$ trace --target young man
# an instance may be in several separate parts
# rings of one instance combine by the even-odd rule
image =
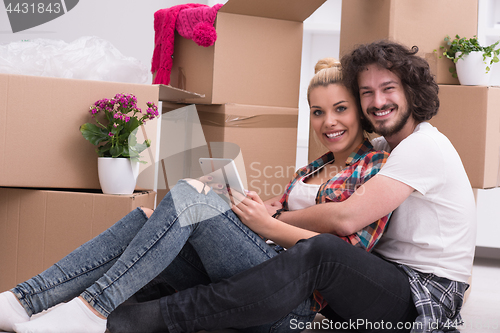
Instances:
[[[284,211],[278,219],[299,227],[314,220],[315,231],[343,236],[350,234],[394,210],[388,229],[372,254],[361,251],[332,235],[324,234],[299,242],[284,253],[240,274],[216,284],[192,288],[158,300],[119,309],[108,320],[112,333],[114,323],[130,323],[130,332],[137,331],[137,323],[151,321],[152,316],[158,318],[157,326],[149,331],[191,332],[231,327],[236,328],[254,327],[275,321],[274,333],[305,329],[300,317],[301,308],[310,303],[316,289],[327,303],[324,314],[335,321],[324,322],[323,328],[347,328],[362,331],[393,332],[397,331],[430,332],[455,331],[454,327],[461,322],[460,311],[472,266],[475,241],[475,207],[471,187],[458,155],[448,139],[426,121],[436,114],[439,107],[438,87],[430,73],[428,64],[416,54],[416,48],[410,50],[396,43],[384,41],[361,46],[341,60],[347,85],[354,92],[365,118],[382,137],[375,140],[375,148],[391,151],[391,155],[382,170],[343,202],[318,205],[293,213]],[[281,319],[286,317],[288,327],[280,327]],[[289,317],[296,315],[295,327]],[[247,331],[259,332],[256,327]]]

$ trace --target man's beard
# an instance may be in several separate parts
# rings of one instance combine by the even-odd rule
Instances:
[[[375,132],[380,135],[385,137],[389,137],[397,133],[402,130],[411,115],[410,109],[406,108],[406,112],[398,114],[399,119],[396,119],[396,123],[390,127],[384,126],[387,120],[377,121],[373,121],[367,117],[371,123],[373,127]],[[373,107],[367,109],[367,113],[370,114],[377,111],[381,110],[385,110],[393,108],[397,111],[399,111],[399,106],[396,104],[386,104],[381,109]]]

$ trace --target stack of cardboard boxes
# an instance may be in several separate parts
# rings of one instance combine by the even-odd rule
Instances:
[[[206,48],[199,46],[193,41],[176,35],[170,84],[175,87],[203,94],[204,98],[186,100],[186,103],[196,103],[199,118],[208,146],[212,142],[231,142],[240,147],[245,167],[248,189],[256,191],[263,200],[281,195],[295,172],[299,90],[302,47],[303,21],[325,2],[325,0],[258,0],[249,2],[229,0],[218,12],[215,24],[217,39],[214,45]],[[183,105],[163,103],[163,113],[178,108]]]
[[[104,195],[100,189],[97,171],[97,156],[94,146],[84,139],[78,128],[90,120],[89,108],[96,100],[113,97],[118,93],[129,93],[137,96],[139,108],[146,108],[146,102],[158,103],[159,97],[166,100],[179,98],[177,91],[160,86],[16,75],[0,74],[0,290],[6,290],[42,271],[85,242],[102,232],[137,206],[154,207],[155,192],[148,190],[137,190],[133,195]],[[157,145],[154,136],[151,150]]]

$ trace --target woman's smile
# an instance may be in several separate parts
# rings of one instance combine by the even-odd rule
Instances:
[[[345,134],[346,130],[342,130],[340,131],[331,131],[327,133],[325,133],[325,136],[330,140],[338,140]]]
[[[360,121],[360,115],[354,98],[347,88],[341,84],[330,84],[326,86],[318,86],[310,91],[309,96],[311,115],[310,121],[317,137],[324,146],[335,155],[336,160],[344,162],[347,158],[362,142],[364,137]]]

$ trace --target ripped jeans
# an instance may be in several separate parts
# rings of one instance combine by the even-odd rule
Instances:
[[[103,233],[78,248],[45,271],[12,289],[29,315],[37,313],[80,295],[95,309],[106,317],[118,306],[159,275],[170,281],[175,289],[182,290],[193,285],[219,281],[255,266],[277,255],[276,251],[240,221],[224,200],[212,190],[203,193],[182,179],[164,198],[149,219],[140,208],[131,212]],[[314,318],[314,313],[306,306],[301,306],[299,316],[308,322]],[[270,331],[264,327],[261,332]]]

